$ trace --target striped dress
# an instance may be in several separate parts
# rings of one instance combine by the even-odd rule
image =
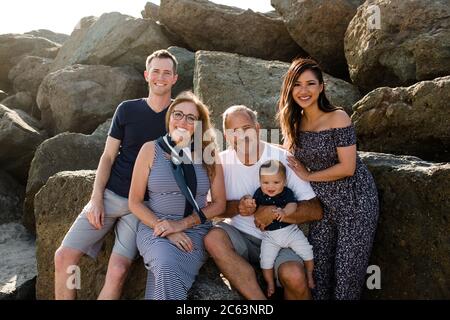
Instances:
[[[192,240],[194,248],[193,252],[185,252],[180,250],[166,238],[153,236],[153,229],[142,223],[139,224],[137,235],[137,245],[148,272],[145,299],[158,300],[182,300],[187,298],[187,292],[191,287],[201,267],[208,258],[202,240],[212,226],[209,221],[204,224],[197,225],[192,228],[184,230],[185,234]],[[170,160],[166,158],[162,149],[156,144],[153,165],[148,179],[149,207],[158,218],[177,220],[183,219],[186,200],[176,183],[170,168]],[[194,164],[197,180],[197,191],[196,200],[200,207],[205,207],[207,203],[207,194],[210,188],[210,184],[206,169],[200,164]]]

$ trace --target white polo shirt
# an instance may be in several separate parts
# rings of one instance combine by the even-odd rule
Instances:
[[[245,166],[238,158],[234,149],[229,149],[224,151],[219,154],[222,162],[225,181],[226,196],[228,201],[239,200],[245,195],[253,196],[254,192],[260,187],[259,176],[259,169],[262,164],[269,160],[278,160],[286,166],[287,180],[287,185],[294,193],[298,201],[312,199],[316,196],[309,183],[300,179],[287,165],[287,156],[291,154],[283,149],[263,141],[261,141],[264,147],[263,152],[259,160],[254,164],[250,166]],[[226,219],[225,222],[235,227],[241,231],[261,239],[262,235],[261,230],[256,227],[254,223],[254,216],[242,216],[238,213],[235,217]]]

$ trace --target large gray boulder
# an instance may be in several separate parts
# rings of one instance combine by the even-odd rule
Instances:
[[[0,104],[0,147],[0,164],[1,168],[16,178],[20,183],[24,184],[27,176],[29,167],[35,151],[39,144],[47,138],[46,132],[42,130],[39,123],[34,119],[21,110],[10,109]]]
[[[29,55],[49,58],[53,58],[57,55],[60,45],[44,38],[37,37],[30,35],[8,34],[0,35],[0,88],[8,93],[13,88],[8,78],[9,71],[19,62],[24,55]]]
[[[380,216],[371,259],[369,264],[379,266],[381,273],[381,290],[366,290],[364,297],[370,299],[450,299],[450,226],[450,164],[438,164],[423,161],[415,157],[360,152],[360,156],[375,178],[380,200]]]
[[[150,19],[154,21],[159,21],[159,6],[151,2],[147,2],[143,11],[141,11],[141,14],[144,19]]]
[[[348,25],[355,14],[358,6],[365,0],[305,0],[301,1],[295,0],[271,0],[272,5],[282,17],[287,29],[294,40],[313,57],[318,60],[325,71],[335,76],[348,78],[348,69],[344,52],[344,36]]]
[[[172,89],[172,93],[173,97],[174,97],[181,92],[187,90],[193,90],[193,81],[195,66],[195,53],[183,48],[173,46],[166,49],[175,56],[178,62],[178,79],[175,85]]]
[[[86,135],[78,133],[62,133],[44,141],[37,149],[30,167],[26,188],[26,195],[23,210],[23,218],[22,223],[31,233],[35,234],[36,230],[34,212],[34,199],[35,195],[46,182],[48,178],[61,171],[88,170],[94,170],[98,167],[99,159],[102,154],[108,130],[112,120],[108,120],[105,124],[102,124],[92,135]]]
[[[7,223],[5,224],[0,224],[0,256],[2,257],[0,260],[0,300],[35,300],[35,282],[37,273],[36,262],[36,247],[34,237],[28,233],[24,227],[17,223]]]
[[[59,44],[63,44],[69,37],[69,35],[60,33],[56,33],[50,30],[44,29],[37,29],[39,30],[35,30],[28,32],[24,33],[27,35],[33,35],[33,36],[45,38],[49,40]]]
[[[31,98],[32,102],[31,110],[26,111],[31,115],[39,119],[40,117],[39,109],[37,107],[36,100],[38,89],[45,76],[49,73],[51,65],[53,60],[51,59],[33,56],[24,56],[15,67],[10,70],[9,74],[9,78],[12,83],[15,92],[27,92]]]
[[[381,86],[399,86],[410,85],[418,81],[427,80],[450,74],[450,18],[450,6],[448,0],[417,0],[405,1],[376,0],[368,1],[359,7],[355,16],[349,24],[345,37],[345,53],[351,77],[354,83],[367,92]],[[379,10],[380,23],[378,28],[369,28],[368,24],[376,15],[368,6],[376,6]]]
[[[143,76],[131,67],[114,67],[95,65],[73,65],[47,75],[39,88],[37,101],[41,114],[41,120],[43,125],[52,135],[66,131],[90,134],[99,125],[112,116],[118,104],[124,100],[138,98],[146,95],[147,87]]]
[[[298,55],[305,55],[304,51],[293,41],[286,29],[281,18],[270,15],[217,4],[204,0],[162,0],[159,11],[160,21],[175,33],[179,35],[194,51],[201,50],[222,51],[229,52],[271,60],[275,59],[287,61]]]
[[[13,83],[13,87],[15,92],[25,91],[30,93],[34,98],[37,96],[38,88],[45,76],[49,73],[51,64],[53,60],[52,59],[33,56],[24,56],[18,63],[17,65],[10,70],[9,75],[9,80]]]
[[[12,177],[7,173],[1,170],[0,171],[0,225],[4,223],[15,222],[19,221],[22,216],[22,211],[23,201],[25,193],[25,188],[21,185]]]
[[[359,150],[412,155],[428,160],[437,161],[450,161],[450,110],[447,105],[450,100],[450,76],[428,81],[424,81],[409,87],[390,88],[386,87],[376,89],[368,94],[354,105],[354,113],[351,118],[356,125]]]
[[[38,299],[54,299],[54,253],[61,243],[64,236],[81,210],[89,200],[95,176],[95,171],[81,171],[69,172],[65,171],[51,177],[46,184],[38,193],[35,198],[35,211],[37,222],[37,251],[36,249],[38,273],[36,293]],[[103,285],[109,258],[114,242],[114,233],[110,232],[107,237],[105,244],[96,261],[84,256],[79,264],[81,271],[81,290],[77,291],[79,299],[96,299]],[[219,272],[213,263],[210,261],[200,270],[200,274],[188,295],[190,299],[217,299],[222,300],[239,298],[239,296],[234,290],[230,290],[221,279]],[[147,274],[142,259],[138,259],[134,264],[125,285],[122,299],[143,299]]]
[[[14,94],[10,95],[6,98],[0,102],[3,105],[11,109],[19,109],[25,112],[30,115],[36,119],[40,119],[40,112],[37,106],[35,101],[29,92],[25,91],[21,91]]]
[[[68,40],[63,45],[52,67],[53,71],[75,64],[100,65],[120,66],[121,65],[131,65],[140,71],[145,70],[145,61],[148,55],[154,51],[160,49],[164,49],[172,45],[178,45],[168,38],[168,34],[164,27],[149,19],[140,19],[125,15],[115,12],[102,14],[99,18],[91,17],[83,18]]]
[[[268,129],[280,127],[275,117],[283,77],[290,65],[279,61],[268,61],[255,58],[246,57],[235,54],[219,52],[197,51],[196,56],[196,63],[194,79],[194,92],[212,109],[212,117],[218,129],[222,129],[222,122],[221,115],[230,105],[243,104],[258,111],[258,118],[263,128]],[[325,74],[324,79],[328,96],[332,103],[344,107],[349,113],[352,105],[361,97],[358,91],[353,85]]]

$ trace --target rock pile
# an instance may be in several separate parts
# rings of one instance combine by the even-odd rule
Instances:
[[[81,19],[70,36],[42,30],[0,36],[0,250],[24,251],[23,258],[16,257],[18,270],[0,264],[0,290],[0,298],[26,298],[33,289],[37,265],[37,299],[53,299],[53,254],[78,213],[88,201],[95,175],[95,170],[103,150],[112,115],[120,101],[147,96],[147,86],[143,76],[146,57],[156,49],[167,49],[179,59],[179,80],[174,89],[174,94],[190,88],[210,107],[216,128],[221,130],[221,114],[229,105],[244,104],[258,111],[263,129],[279,129],[274,117],[282,79],[292,58],[310,56],[320,61],[326,72],[325,87],[331,103],[344,107],[355,125],[361,157],[374,175],[380,196],[381,212],[371,263],[382,269],[382,290],[365,291],[367,299],[450,299],[449,221],[450,205],[450,112],[447,106],[450,96],[450,9],[447,0],[412,0],[408,1],[364,0],[271,0],[276,12],[260,13],[217,4],[204,0],[161,0],[161,5],[147,4],[140,19],[115,12]],[[208,260],[188,296],[192,299],[240,299],[239,295],[225,284],[213,262]],[[79,298],[94,299],[101,288],[114,235],[109,235],[97,261],[82,258],[82,287]],[[124,292],[124,298],[142,299],[146,274],[141,261],[137,261],[132,271]],[[28,252],[37,245],[36,258]],[[29,233],[36,235],[37,244]]]

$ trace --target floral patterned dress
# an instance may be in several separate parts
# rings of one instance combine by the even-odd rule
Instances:
[[[311,182],[312,187],[324,208],[324,219],[310,223],[309,241],[313,247],[315,262],[314,276],[316,281],[316,287],[313,291],[313,299],[343,299],[348,300],[359,299],[364,283],[378,219],[379,209],[377,190],[371,174],[357,155],[355,172],[353,176],[329,182]],[[312,171],[318,171],[326,169],[339,163],[337,152],[337,147],[344,147],[356,144],[355,128],[351,125],[344,128],[334,128],[317,132],[311,131],[300,131],[299,144],[295,150],[295,157]]]

